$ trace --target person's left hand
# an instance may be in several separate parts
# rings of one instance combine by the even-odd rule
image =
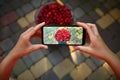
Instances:
[[[33,44],[30,42],[31,38],[35,37],[35,35],[40,29],[44,24],[45,26],[45,22],[44,22],[42,23],[41,23],[34,27],[31,27],[23,33],[21,34],[19,39],[16,45],[12,50],[12,55],[14,55],[18,57],[21,57],[29,54],[34,51],[41,49],[47,49],[48,47],[44,45],[40,44]]]

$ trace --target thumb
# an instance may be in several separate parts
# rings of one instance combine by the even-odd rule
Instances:
[[[89,47],[87,46],[78,46],[74,47],[76,49],[74,50],[79,50],[84,53],[89,53],[90,51]]]
[[[34,51],[42,49],[48,49],[48,46],[40,44],[36,44],[32,45],[32,51]]]

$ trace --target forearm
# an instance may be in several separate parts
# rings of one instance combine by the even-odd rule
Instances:
[[[110,66],[118,78],[119,80],[120,78],[120,58],[119,60],[118,56],[111,52],[108,53],[110,53],[106,58],[105,60]]]
[[[12,50],[1,63],[0,66],[0,80],[9,80],[10,75],[15,64],[19,58],[15,55],[14,56],[15,51],[13,50]]]

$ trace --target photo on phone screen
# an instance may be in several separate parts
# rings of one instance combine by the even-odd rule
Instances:
[[[42,35],[43,33],[42,39],[42,43],[46,45],[83,45],[85,41],[85,31],[82,27],[74,26],[44,26],[42,29]]]

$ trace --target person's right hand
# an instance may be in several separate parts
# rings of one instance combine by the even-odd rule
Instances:
[[[75,47],[75,49],[80,50],[82,52],[87,53],[97,58],[105,60],[105,59],[107,56],[108,55],[112,52],[106,45],[103,41],[102,38],[101,38],[99,33],[97,29],[95,24],[87,23],[77,22],[77,25],[80,26],[81,26],[86,29],[86,30],[88,34],[90,39],[90,43],[89,46],[79,46]]]

